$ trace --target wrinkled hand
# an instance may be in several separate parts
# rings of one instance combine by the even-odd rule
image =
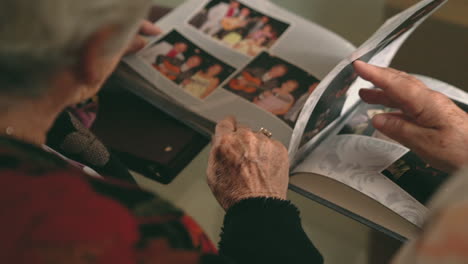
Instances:
[[[146,21],[143,21],[140,27],[139,34],[135,36],[135,37],[128,48],[127,49],[124,55],[128,55],[137,52],[146,46],[147,42],[147,41],[143,35],[150,36],[155,36],[161,34],[161,32],[160,28],[156,26],[152,23],[150,21],[144,20]]]
[[[401,110],[401,113],[380,114],[374,117],[373,122],[374,127],[387,136],[410,148],[432,166],[446,172],[453,172],[468,164],[468,115],[444,95],[430,89],[417,79],[405,73],[392,69],[376,67],[359,61],[354,63],[356,71],[362,78],[371,82],[381,89],[362,89],[359,94],[363,100],[370,104],[379,104]]]
[[[221,206],[226,210],[238,202],[245,199],[263,197],[269,198],[286,199],[289,179],[289,162],[287,150],[281,143],[270,139],[264,135],[239,126],[234,118],[227,118],[218,124],[214,138],[207,171],[208,179],[208,184]]]

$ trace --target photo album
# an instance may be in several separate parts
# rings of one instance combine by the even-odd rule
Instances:
[[[127,81],[127,89],[189,125],[209,135],[214,133],[214,124],[228,116],[235,116],[239,122],[249,126],[254,130],[265,128],[272,132],[274,138],[289,148],[291,171],[290,189],[370,227],[402,241],[416,236],[425,222],[427,212],[426,203],[448,178],[447,174],[431,167],[407,148],[388,138],[373,127],[371,120],[375,115],[396,110],[377,105],[369,105],[359,100],[358,91],[362,88],[373,88],[372,84],[359,78],[351,64],[357,60],[384,67],[388,67],[401,46],[423,21],[444,4],[447,0],[423,0],[384,23],[380,29],[358,48],[336,34],[314,23],[295,15],[267,0],[188,0],[156,23],[165,33],[150,40],[145,49],[124,59],[125,66],[132,71],[133,81]],[[442,92],[454,100],[459,106],[468,111],[468,94],[443,82],[428,77],[416,75],[430,88]]]

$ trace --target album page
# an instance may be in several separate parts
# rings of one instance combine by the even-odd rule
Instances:
[[[293,168],[302,160],[328,135],[328,131],[337,125],[337,121],[359,102],[357,94],[359,89],[370,87],[368,83],[361,80],[356,73],[352,64],[355,60],[359,60],[384,67],[389,65],[399,48],[412,32],[430,15],[447,1],[441,0],[424,0],[392,18],[388,21],[367,41],[358,49],[348,57],[340,62],[320,83],[313,94],[308,99],[296,123],[289,147],[289,154]]]
[[[426,205],[450,175],[430,166],[413,152],[382,134],[372,126],[372,118],[378,114],[393,112],[398,110],[378,105],[371,105],[361,102],[343,123],[332,132],[334,136],[329,137],[302,162],[294,169],[293,174],[302,173],[311,173],[324,176],[346,185],[364,194],[380,203],[419,227],[424,223],[427,212]],[[453,100],[460,107],[468,113],[468,93],[440,81],[420,75],[413,75],[432,89],[445,94]]]
[[[272,132],[274,138],[288,146],[295,125],[302,109],[310,95],[315,93],[320,82],[337,63],[355,50],[354,46],[334,33],[289,12],[268,1],[260,0],[189,0],[157,23],[165,33],[161,36],[150,40],[148,46],[136,55],[125,58],[125,62],[150,83],[154,85],[154,90],[146,89],[137,93],[149,96],[156,89],[196,113],[214,122],[219,121],[229,115],[234,115],[240,122],[258,130],[262,127]]]

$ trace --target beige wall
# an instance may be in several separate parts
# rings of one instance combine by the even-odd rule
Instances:
[[[284,6],[290,10],[319,24],[339,34],[356,45],[360,44],[368,38],[382,23],[384,19],[384,0],[296,0],[272,0],[278,4]]]
[[[468,78],[467,74],[468,68],[468,14],[468,0],[450,0],[421,26],[407,41],[397,55],[392,66],[399,69],[409,72],[422,74],[442,80],[468,91]],[[386,0],[386,16],[389,17],[416,2],[416,0]]]
[[[468,26],[468,0],[449,0],[438,12],[434,14],[434,17],[438,19],[443,21],[461,25]],[[403,9],[408,7],[413,4],[417,3],[420,0],[387,0],[387,5],[392,8],[399,9]]]

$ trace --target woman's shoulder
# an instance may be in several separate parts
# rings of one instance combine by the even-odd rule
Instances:
[[[153,193],[143,190],[137,185],[109,178],[99,178],[86,175],[84,171],[70,165],[58,156],[48,152],[39,147],[8,138],[0,138],[0,165],[2,186],[11,186],[10,191],[1,193],[6,199],[1,200],[19,199],[25,193],[31,194],[56,192],[56,200],[65,199],[71,193],[82,193],[74,198],[83,199],[98,196],[113,202],[123,210],[127,211],[136,219],[140,229],[140,241],[169,238],[176,247],[185,249],[196,250],[204,254],[216,253],[216,248],[195,222],[180,209]],[[73,207],[73,203],[67,206]],[[66,189],[70,191],[61,191]]]
[[[72,181],[73,182],[79,181],[91,187],[95,192],[116,200],[130,208],[137,202],[154,199],[154,195],[140,189],[137,185],[121,182],[117,180],[100,178],[87,175],[84,171],[71,165],[65,160],[51,152],[49,152],[38,146],[31,145],[11,138],[0,138],[0,169],[3,180],[10,177],[14,181],[20,177],[26,179],[46,179],[51,178],[48,176],[56,177],[60,177],[66,182]]]
[[[20,172],[25,174],[38,175],[45,174],[59,170],[63,171],[69,169],[67,162],[52,154],[45,151],[39,147],[10,138],[0,137],[0,170],[6,170]]]

